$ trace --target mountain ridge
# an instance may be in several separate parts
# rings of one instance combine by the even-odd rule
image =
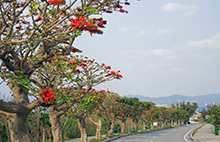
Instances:
[[[188,96],[176,94],[168,96],[162,97],[154,97],[152,98],[147,96],[139,95],[124,95],[123,98],[124,96],[129,97],[134,97],[139,98],[140,101],[150,101],[156,103],[156,105],[162,105],[168,107],[169,107],[171,103],[175,103],[178,102],[183,101],[187,102],[188,101],[192,103],[193,102],[197,102],[199,106],[197,110],[198,111],[199,111],[208,104],[213,103],[219,103],[220,105],[220,94],[214,93],[210,94],[204,95],[191,96]]]

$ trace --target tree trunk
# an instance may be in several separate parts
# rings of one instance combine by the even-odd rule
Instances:
[[[45,142],[46,138],[46,133],[45,130],[46,132],[45,127],[43,124],[42,131],[42,142]]]
[[[101,119],[99,119],[97,124],[96,127],[96,139],[101,139],[101,125],[102,127],[101,123]]]
[[[87,137],[86,124],[85,119],[83,118],[81,119],[77,119],[77,123],[81,133],[81,141],[79,142],[87,142],[88,141]]]
[[[164,123],[166,122],[162,121],[161,120],[162,126],[161,124],[161,128],[164,128]]]
[[[96,125],[96,139],[101,139],[101,125],[102,127],[101,123],[101,119],[99,118],[98,122],[96,122],[90,117],[89,116],[90,121]]]
[[[14,119],[8,120],[7,119],[9,129],[10,137],[11,142],[32,142],[32,138],[29,132],[28,127],[26,123],[26,121],[31,110],[30,110],[26,107],[22,107],[25,106],[29,103],[28,94],[28,93],[24,91],[20,85],[13,86],[13,84],[9,82],[8,81],[8,85],[9,87],[12,91],[14,95],[12,101],[8,102],[13,105],[14,103],[15,107],[11,106],[7,108],[4,106],[8,106],[6,104],[1,107],[0,105],[0,109],[7,115],[9,113],[11,113],[10,117]],[[24,109],[19,109],[16,107],[20,107]],[[3,101],[2,103],[4,103]]]
[[[122,126],[121,133],[124,133],[125,131],[126,118],[125,120],[123,117],[122,122]]]
[[[151,129],[154,129],[153,122],[154,124],[153,118],[151,121]]]
[[[115,118],[113,118],[110,129],[108,132],[109,136],[112,136],[114,130],[115,124]]]
[[[184,120],[181,120],[182,125],[184,125]]]
[[[47,130],[48,135],[49,139],[49,142],[51,142],[51,130]]]
[[[136,119],[133,119],[134,125],[134,130],[137,131],[138,131],[138,121],[140,120]]]
[[[146,123],[143,119],[143,130],[146,130]]]
[[[68,140],[69,138],[67,135],[67,133],[68,132],[64,131],[64,140]]]
[[[59,116],[50,109],[48,110],[50,111],[48,111],[50,119],[49,120],[52,126],[52,132],[53,138],[53,142],[63,142],[62,137],[61,127],[60,120],[60,116]]]
[[[28,127],[26,123],[27,118],[29,114],[29,113],[27,114],[16,114],[15,120],[13,124],[10,127],[10,123],[9,126],[10,131],[11,129],[10,134],[11,142],[32,142],[32,138],[29,132]]]

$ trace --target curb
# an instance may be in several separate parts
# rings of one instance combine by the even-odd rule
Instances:
[[[190,134],[191,141],[192,140],[195,142],[199,142],[193,137],[194,135],[194,129]]]
[[[114,140],[116,140],[122,137],[126,137],[132,135],[140,134],[149,133],[157,131],[161,131],[162,130],[176,128],[174,127],[171,127],[167,128],[155,130],[143,132],[140,132],[128,134],[122,135],[112,138],[108,139],[102,142],[110,142]],[[183,124],[183,126],[184,126],[184,125]],[[179,127],[180,127],[180,126],[179,125]]]
[[[201,127],[199,126],[194,129],[193,130],[190,134],[191,141],[192,139],[194,142],[198,142],[198,140],[193,137],[194,135],[194,131],[195,129]]]

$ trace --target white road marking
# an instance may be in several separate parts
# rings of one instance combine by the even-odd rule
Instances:
[[[185,134],[184,139],[186,142],[190,142],[186,139],[186,137],[191,131],[195,129],[194,127],[193,129],[192,129]]]
[[[154,136],[156,137],[153,137],[154,140],[157,136]],[[150,141],[153,142],[153,140]]]

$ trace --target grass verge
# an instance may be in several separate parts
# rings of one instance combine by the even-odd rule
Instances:
[[[198,130],[203,127],[206,123],[204,123],[204,124],[195,129],[194,130],[194,134],[197,133]]]

